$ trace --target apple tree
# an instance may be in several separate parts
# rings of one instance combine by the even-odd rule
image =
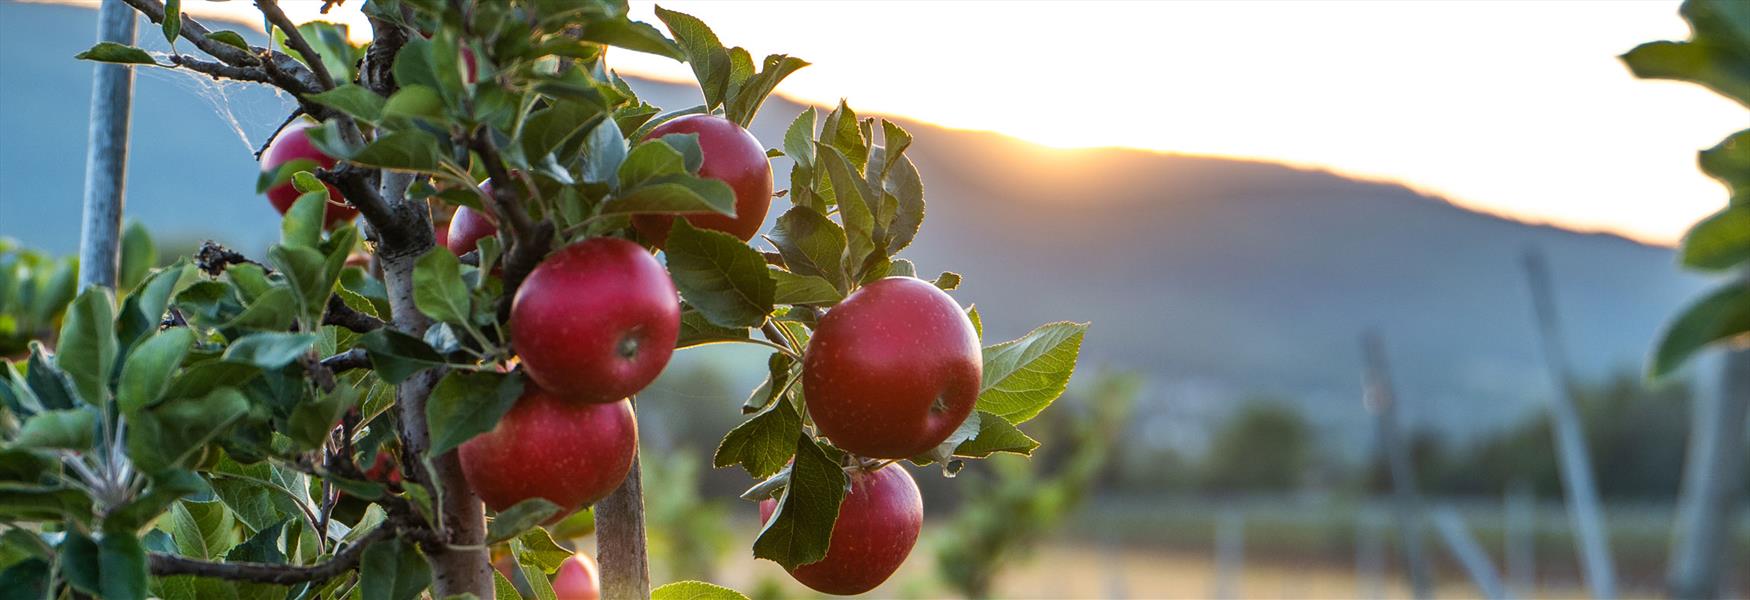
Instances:
[[[264,152],[261,190],[283,215],[281,240],[260,257],[211,244],[120,289],[84,288],[68,304],[52,348],[42,343],[0,373],[0,519],[7,523],[0,588],[34,597],[386,597],[648,597],[634,399],[679,349],[730,342],[769,348],[765,380],[741,407],[748,419],[725,434],[713,465],[746,470],[765,525],[749,547],[822,592],[861,593],[884,581],[909,554],[922,525],[923,501],[902,460],[954,474],[966,461],[999,453],[1030,454],[1039,444],[1017,428],[1051,405],[1069,383],[1086,325],[1052,322],[1014,340],[986,345],[977,312],[951,298],[962,276],[946,271],[927,279],[901,253],[921,231],[925,189],[906,151],[913,139],[898,123],[860,117],[846,105],[798,114],[781,140],[757,140],[746,129],[773,88],[807,62],[725,46],[698,18],[658,8],[667,32],[630,19],[616,0],[370,0],[373,41],[358,48],[339,25],[292,23],[274,0],[255,0],[273,40],[266,48],[188,17],[176,0],[124,0],[163,29],[169,54],[100,42],[80,59],[173,69],[276,87],[298,104]],[[650,106],[606,64],[609,47],[684,60],[696,75],[704,103],[678,109]],[[567,572],[587,572],[559,542],[595,527],[602,589],[566,583]],[[655,597],[740,597],[699,581],[657,588]],[[789,189],[773,190],[772,157],[789,163]],[[790,205],[769,231],[760,231],[774,196]]]

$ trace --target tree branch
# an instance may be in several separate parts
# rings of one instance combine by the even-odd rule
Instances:
[[[194,44],[200,50],[230,65],[243,66],[258,64],[259,60],[251,52],[211,39],[209,30],[197,20],[185,14],[181,14],[182,24],[180,28],[180,36]],[[144,15],[154,24],[162,24],[165,17],[164,5],[158,0],[121,0]]]
[[[330,295],[322,322],[325,325],[336,325],[358,333],[367,333],[385,326],[383,321],[354,309],[346,304],[339,294]]]
[[[371,364],[367,352],[362,348],[354,348],[323,359],[319,363],[334,373],[338,373],[361,368],[369,368]]]
[[[380,241],[394,245],[402,245],[399,238],[407,233],[403,228],[396,212],[379,192],[376,185],[372,180],[372,171],[344,162],[330,169],[319,169],[314,173],[318,179],[336,187],[348,202],[358,209],[375,231],[384,238]],[[397,238],[397,242],[391,243],[391,238]]]
[[[156,576],[190,575],[236,581],[287,585],[305,582],[324,581],[356,568],[364,552],[371,544],[388,538],[396,532],[395,528],[385,524],[373,530],[325,562],[307,566],[283,565],[246,562],[213,562],[192,559],[172,554],[150,552],[148,559],[151,573]]]
[[[271,84],[273,82],[262,68],[251,66],[236,66],[220,62],[208,61],[181,54],[174,54],[170,56],[171,62],[180,67],[208,75],[215,79],[227,79]]]
[[[308,42],[296,26],[277,4],[277,0],[256,0],[255,4],[266,19],[284,32],[288,45],[303,56],[308,66],[314,73],[323,90],[335,89],[336,83],[320,56]]]
[[[497,220],[508,225],[512,244],[504,255],[503,276],[504,291],[496,309],[500,322],[509,320],[509,311],[517,290],[530,271],[545,257],[551,246],[555,232],[551,221],[533,222],[516,195],[517,183],[509,174],[496,147],[492,142],[487,131],[483,130],[468,139],[470,147],[478,153],[492,181],[505,183],[492,186],[492,193],[488,195]]]

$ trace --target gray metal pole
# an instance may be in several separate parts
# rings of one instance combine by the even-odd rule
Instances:
[[[1698,394],[1693,403],[1690,438],[1667,579],[1668,592],[1672,598],[1717,598],[1723,595],[1722,576],[1732,555],[1731,540],[1732,525],[1743,485],[1746,422],[1750,415],[1750,350],[1737,350],[1724,357],[1723,379],[1717,392]]]
[[[125,184],[133,79],[132,66],[98,62],[94,67],[79,259],[79,285],[81,289],[93,285],[113,288],[116,284],[119,256],[121,218],[125,199]],[[120,0],[104,0],[98,12],[97,41],[134,45],[136,36],[135,11]]]
[[[1614,568],[1592,468],[1581,423],[1575,405],[1578,396],[1564,348],[1546,261],[1539,251],[1529,250],[1524,259],[1548,370],[1560,389],[1551,397],[1550,410],[1564,491],[1585,576],[1593,597],[1599,600],[1610,600],[1616,596]]]
[[[1243,597],[1241,591],[1241,574],[1243,570],[1244,554],[1244,514],[1237,509],[1230,508],[1222,512],[1216,524],[1215,535],[1215,546],[1217,570],[1212,597],[1221,600],[1230,600]]]
[[[1375,415],[1380,449],[1385,455],[1394,489],[1394,508],[1413,596],[1419,599],[1431,598],[1433,594],[1432,581],[1423,554],[1420,507],[1409,448],[1398,428],[1397,404],[1381,340],[1372,333],[1363,336],[1362,343],[1366,366],[1364,405]]]
[[[1505,494],[1505,515],[1503,533],[1504,553],[1508,583],[1511,593],[1523,597],[1534,597],[1536,590],[1536,559],[1535,555],[1536,501],[1530,484],[1521,479],[1510,483]]]
[[[1441,506],[1434,509],[1431,516],[1448,549],[1460,563],[1483,596],[1492,600],[1506,599],[1507,595],[1498,572],[1481,546],[1470,533],[1463,520],[1456,510],[1449,506]]]

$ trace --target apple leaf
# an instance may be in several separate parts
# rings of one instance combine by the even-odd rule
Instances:
[[[705,179],[685,174],[662,175],[643,181],[635,187],[608,200],[601,208],[602,215],[625,214],[711,214],[734,215],[735,207],[734,190],[721,180]],[[663,144],[653,144],[657,146],[668,147]]]
[[[1728,270],[1750,258],[1750,204],[1733,204],[1695,224],[1684,237],[1682,247],[1682,261],[1686,267],[1711,271]]]
[[[584,152],[582,178],[585,182],[606,184],[617,187],[617,176],[629,156],[627,143],[616,121],[612,119],[603,119],[601,123],[590,129],[583,142]],[[536,115],[536,117],[568,105],[562,102],[556,106]],[[541,155],[546,153],[531,151],[530,155]],[[525,128],[525,136],[535,135]],[[560,144],[556,142],[549,145],[555,149]]]
[[[694,228],[684,219],[675,219],[667,243],[666,251],[668,267],[681,296],[710,322],[720,327],[753,327],[763,323],[773,308],[775,286],[762,255],[731,235],[715,231]]]
[[[981,458],[1000,452],[1031,456],[1032,452],[1040,446],[1039,442],[1019,430],[1015,425],[1004,419],[991,414],[980,411],[973,414],[978,418],[978,430],[975,436],[959,444],[952,454],[959,456]]]
[[[134,347],[124,363],[117,388],[118,405],[124,413],[131,413],[144,407],[157,400],[168,387],[171,377],[187,355],[194,340],[192,329],[177,326],[152,335]]]
[[[478,435],[492,430],[498,422],[513,406],[522,393],[525,383],[520,376],[490,372],[477,372],[454,370],[449,373],[437,384],[427,404],[426,411],[431,431],[431,456],[441,455]]]
[[[1740,283],[1731,283],[1717,290],[1686,308],[1668,327],[1661,337],[1650,365],[1650,376],[1654,378],[1665,377],[1673,372],[1691,357],[1714,343],[1750,333],[1750,286]]]
[[[84,408],[42,411],[25,421],[16,438],[8,441],[8,447],[25,448],[60,449],[76,451],[89,451],[94,441],[97,422],[96,413]]]
[[[50,410],[74,408],[79,405],[75,384],[69,375],[54,363],[41,342],[33,341],[29,344],[31,354],[26,364],[24,379],[26,385],[37,398],[42,407]]]
[[[430,134],[416,130],[401,130],[381,136],[366,145],[347,159],[353,162],[367,166],[400,171],[409,171],[439,174],[441,161],[438,139]]]
[[[283,433],[302,449],[319,448],[347,411],[357,406],[359,399],[357,389],[344,383],[328,392],[318,390],[314,397],[306,397],[293,408],[287,420],[287,428]]]
[[[89,49],[79,53],[74,58],[82,60],[126,64],[157,65],[156,61],[146,52],[138,48],[108,41],[98,43]]]
[[[467,324],[470,311],[470,298],[467,285],[460,274],[460,263],[456,256],[444,247],[434,247],[416,261],[413,275],[414,283],[414,301],[419,310],[435,320],[456,324]]]
[[[578,37],[583,40],[601,43],[640,52],[658,55],[681,61],[685,60],[686,56],[678,45],[649,24],[621,19],[614,20],[597,20],[586,23]]]
[[[983,349],[983,382],[976,406],[980,410],[994,414],[1015,425],[1031,419],[1057,399],[1065,390],[1075,367],[1082,341],[1088,325],[1084,323],[1059,322],[1040,326],[1022,337]]]
[[[432,574],[426,559],[419,553],[416,544],[399,538],[392,538],[374,543],[365,550],[359,566],[359,589],[363,600],[412,600],[419,597],[432,580]]]
[[[527,530],[559,513],[562,507],[544,498],[535,497],[522,501],[498,513],[488,524],[485,544],[492,545],[516,537]]]
[[[233,343],[226,350],[223,356],[225,361],[247,364],[270,370],[286,366],[311,349],[317,338],[316,334],[306,333],[270,332],[254,333],[244,336]]]
[[[699,311],[683,304],[680,330],[676,345],[676,349],[721,342],[730,342],[749,339],[749,332],[747,327],[733,328],[720,327],[711,323]]]
[[[657,7],[656,14],[669,29],[701,87],[707,109],[714,108],[723,103],[731,73],[731,60],[728,52],[710,28],[697,18],[686,14]]]
[[[816,210],[803,206],[795,206],[778,218],[769,239],[778,250],[789,270],[797,275],[822,277],[842,292],[847,290],[846,277],[841,265],[847,242],[845,230]]]
[[[831,282],[822,277],[811,275],[799,275],[774,267],[770,271],[775,284],[774,302],[778,304],[831,306],[842,300],[844,296]]]
[[[358,339],[358,344],[366,350],[376,374],[386,383],[398,384],[419,371],[444,364],[444,358],[419,338],[385,327],[371,331]]]
[[[100,286],[90,286],[80,293],[68,308],[63,321],[55,357],[57,366],[68,375],[82,399],[91,405],[104,406],[108,398],[110,375],[116,362],[117,342],[114,334],[115,308],[112,292],[107,288]]]
[[[165,0],[163,7],[163,17],[161,23],[162,32],[167,42],[173,47],[179,34],[182,21],[180,7],[180,0]]]
[[[374,123],[382,119],[387,100],[359,84],[347,83],[330,90],[306,96],[306,99],[331,107],[357,119],[367,122]]]
[[[761,71],[746,80],[725,105],[725,117],[743,127],[749,127],[762,104],[780,82],[794,72],[810,64],[806,61],[785,55],[769,55],[764,59]]]
[[[810,436],[802,433],[797,439],[794,462],[790,468],[788,482],[777,502],[777,508],[754,543],[754,557],[772,560],[787,569],[819,561],[825,557],[842,502],[847,492],[847,477],[840,465],[837,451],[822,447]]]
[[[747,596],[729,588],[699,581],[681,581],[662,585],[651,591],[650,600],[748,600]]]
[[[791,402],[778,401],[769,409],[756,415],[733,429],[725,436],[713,456],[713,467],[721,468],[739,465],[755,478],[766,478],[780,472],[796,452],[795,440],[801,433],[801,418]]]

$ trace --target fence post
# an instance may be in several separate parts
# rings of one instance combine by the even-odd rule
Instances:
[[[1492,600],[1501,600],[1507,597],[1501,578],[1486,553],[1470,533],[1463,520],[1456,510],[1449,506],[1440,506],[1433,511],[1431,516],[1448,549],[1460,563],[1483,596]]]
[[[1413,596],[1419,599],[1431,598],[1433,593],[1431,580],[1423,554],[1420,508],[1410,450],[1398,428],[1397,404],[1381,340],[1376,334],[1368,333],[1361,338],[1366,366],[1364,392],[1364,404],[1375,417],[1380,451],[1384,453],[1394,488],[1393,503]]]
[[[1533,249],[1526,252],[1524,259],[1544,354],[1550,374],[1559,388],[1551,398],[1550,411],[1563,485],[1585,576],[1593,597],[1599,600],[1610,600],[1616,596],[1614,569],[1593,472],[1576,406],[1577,392],[1564,348],[1546,261],[1541,253]]]
[[[133,78],[132,66],[100,62],[95,64],[91,102],[79,258],[79,288],[97,285],[113,288],[116,284],[119,256],[121,215],[123,211]],[[98,12],[97,41],[134,45],[136,34],[135,11],[120,0],[104,0]]]

